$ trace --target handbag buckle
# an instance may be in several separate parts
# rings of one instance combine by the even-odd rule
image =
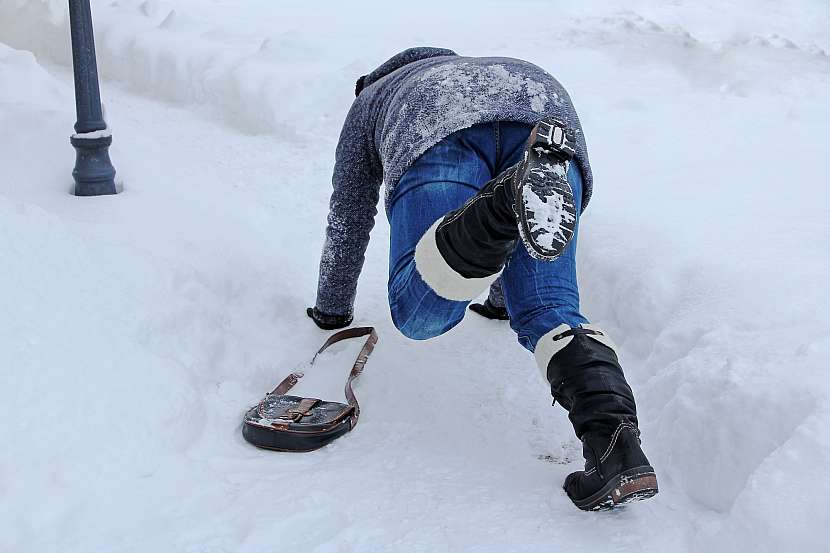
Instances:
[[[282,420],[289,420],[293,422],[298,422],[306,416],[310,415],[313,407],[321,401],[320,399],[308,398],[303,398],[296,408],[289,408],[282,414],[278,418]]]

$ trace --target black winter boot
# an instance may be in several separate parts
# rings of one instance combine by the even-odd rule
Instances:
[[[586,460],[585,470],[572,473],[566,478],[563,488],[576,506],[583,510],[604,510],[633,501],[650,498],[658,493],[657,479],[654,470],[640,447],[639,430],[631,423],[621,423],[611,434],[603,432],[589,432],[583,436],[583,455]]]
[[[460,208],[447,214],[441,221],[435,231],[438,250],[451,267],[466,278],[476,278],[487,277],[499,272],[515,246],[518,234],[515,216],[513,212],[513,202],[512,179],[517,167],[512,166],[489,182]]]
[[[489,182],[460,208],[449,213],[429,228],[416,247],[415,258],[416,268],[426,283],[440,296],[454,300],[468,300],[474,298],[495,280],[520,237],[531,255],[540,259],[552,260],[560,255],[572,237],[577,222],[572,191],[566,177],[567,162],[574,153],[569,131],[558,120],[546,119],[536,124],[529,137],[523,161],[509,168]]]
[[[655,473],[640,446],[636,407],[632,392],[626,381],[615,352],[613,343],[602,330],[588,324],[573,329],[564,324],[542,337],[537,345],[535,354],[541,366],[546,368],[546,374],[554,399],[567,409],[576,433],[583,443],[585,470],[568,475],[563,488],[577,507],[584,510],[606,509],[629,501],[651,497],[658,491]]]
[[[432,225],[418,242],[415,252],[415,268],[426,284],[441,297],[458,301],[472,300],[496,280],[508,257],[514,249],[519,235],[512,209],[511,177],[516,168],[512,167],[488,183],[459,209],[452,211]]]

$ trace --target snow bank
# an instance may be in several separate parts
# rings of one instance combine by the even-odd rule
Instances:
[[[312,52],[316,47],[290,31],[265,39],[255,48],[227,48],[224,43],[208,40],[213,31],[192,26],[172,8],[163,9],[159,2],[148,0],[140,3],[93,3],[99,66],[103,77],[118,79],[137,92],[182,105],[200,106],[210,116],[245,132],[255,133],[266,132],[291,140],[309,124],[313,125],[321,114],[318,102],[330,88],[321,86],[319,74],[311,70],[304,59],[284,59],[282,46],[289,46],[290,51]],[[9,45],[34,51],[49,60],[63,64],[70,64],[68,18],[66,2],[3,0],[0,4],[0,35]],[[353,76],[350,72],[347,79],[337,73],[325,76],[334,89],[347,90],[353,86]],[[309,97],[308,89],[317,89],[322,93]]]
[[[535,551],[547,549],[646,551],[822,551],[830,515],[820,504],[830,485],[823,468],[830,461],[829,404],[830,325],[823,282],[830,271],[830,214],[824,174],[830,81],[824,36],[809,24],[828,17],[820,2],[781,2],[762,14],[748,3],[673,3],[636,2],[632,12],[616,13],[616,3],[566,8],[556,33],[517,38],[481,29],[517,29],[534,3],[507,12],[458,2],[438,21],[428,12],[405,15],[373,3],[374,16],[358,20],[349,4],[282,9],[258,0],[238,5],[146,1],[94,2],[104,93],[115,138],[112,155],[126,190],[117,197],[80,199],[70,196],[72,88],[67,70],[35,62],[68,64],[64,2],[0,0],[0,41],[31,53],[0,45],[0,127],[11,137],[0,152],[0,314],[0,416],[9,446],[0,451],[0,551],[254,551],[281,541],[311,551]],[[324,338],[303,316],[313,297],[333,148],[355,77],[395,50],[417,43],[442,44],[466,52],[529,58],[561,76],[576,100],[589,142],[598,185],[580,233],[580,271],[584,311],[614,336],[639,402],[645,447],[661,476],[661,494],[652,501],[606,517],[576,512],[558,488],[565,474],[580,466],[580,452],[560,408],[553,410],[532,362],[505,326],[471,318],[446,336],[423,344],[398,337],[385,313],[386,226],[380,217],[360,287],[357,323],[378,325],[382,339],[357,387],[364,409],[359,429],[346,440],[306,457],[274,455],[246,447],[237,426],[246,406],[308,357]]]
[[[56,110],[61,108],[60,102],[59,85],[35,61],[35,57],[31,52],[12,49],[0,43],[0,81],[3,85],[0,89],[0,104],[14,105],[26,108],[32,107],[37,109]],[[5,109],[3,113],[7,115],[13,110]]]
[[[716,51],[694,46],[686,57],[672,54],[673,38],[664,36],[660,53],[647,59],[653,71],[639,71],[617,85],[627,94],[584,97],[594,104],[582,109],[589,130],[598,116],[604,130],[590,142],[600,183],[607,183],[599,201],[591,206],[581,240],[583,296],[588,313],[601,317],[625,352],[642,410],[648,451],[656,451],[672,482],[714,515],[694,539],[697,549],[711,551],[734,551],[758,540],[760,551],[788,549],[796,544],[811,552],[821,550],[816,529],[830,522],[825,513],[798,493],[807,489],[827,490],[830,482],[816,470],[830,460],[828,437],[811,429],[827,423],[826,341],[830,335],[822,282],[830,267],[826,248],[828,211],[819,160],[827,154],[822,138],[828,117],[817,89],[806,83],[827,71],[825,59],[795,52],[781,53],[798,58],[780,68],[778,55],[719,59]],[[631,63],[647,47],[636,45],[615,55]],[[739,74],[724,72],[738,58],[755,64]],[[727,83],[740,80],[741,95]],[[596,162],[596,151],[606,156],[603,165]]]

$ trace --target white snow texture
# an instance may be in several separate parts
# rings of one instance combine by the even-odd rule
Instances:
[[[826,171],[830,122],[830,5],[824,0],[516,2],[425,0],[407,9],[381,0],[313,3],[195,0],[92,0],[102,89],[114,140],[111,152],[124,192],[112,197],[71,197],[74,109],[65,0],[0,0],[0,339],[0,552],[406,552],[486,552],[595,551],[648,552],[826,552],[830,487],[830,318],[826,283],[830,268],[830,199]],[[566,474],[581,467],[581,448],[561,407],[551,407],[548,387],[507,325],[471,316],[445,336],[425,342],[409,341],[394,331],[386,298],[388,224],[379,216],[357,298],[355,323],[377,325],[381,339],[356,388],[364,410],[357,430],[318,452],[294,455],[256,450],[242,440],[239,424],[245,410],[294,368],[304,366],[325,337],[303,314],[314,298],[336,139],[358,77],[403,48],[422,44],[453,48],[462,55],[518,56],[546,68],[567,86],[582,119],[595,175],[595,196],[580,223],[579,268],[583,312],[613,338],[638,402],[644,447],[658,473],[662,492],[652,500],[604,514],[578,512],[560,489]],[[353,345],[331,348],[348,366]],[[302,385],[332,381],[315,372]]]

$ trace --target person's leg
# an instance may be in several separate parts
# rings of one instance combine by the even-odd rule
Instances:
[[[505,302],[510,318],[510,325],[516,333],[520,344],[533,352],[540,338],[551,330],[563,324],[573,327],[589,322],[580,312],[579,295],[576,272],[576,254],[578,238],[578,218],[573,237],[561,256],[553,261],[540,261],[530,256],[524,247],[517,247],[510,258],[502,275],[502,285]],[[568,179],[573,189],[578,214],[581,204],[582,178],[577,165],[571,162],[568,171]]]
[[[605,332],[591,324],[580,312],[576,267],[576,254],[578,238],[578,221],[573,238],[561,257],[551,262],[540,261],[531,257],[523,248],[517,247],[503,271],[502,280],[505,302],[510,318],[510,323],[522,345],[533,352],[542,373],[551,382],[553,395],[568,411],[576,433],[580,437],[593,430],[612,429],[622,422],[637,426],[636,409],[633,396],[616,358],[615,346]],[[608,363],[597,363],[589,368],[581,359],[574,359],[575,366],[560,366],[568,351],[558,355],[575,338],[574,331],[579,334],[576,343],[586,342],[587,347],[602,346],[604,354],[608,354]],[[583,180],[575,163],[569,165],[568,177],[575,194],[578,209]],[[559,385],[559,379],[576,373],[579,390],[566,395]],[[593,358],[599,354],[584,351]]]
[[[566,173],[566,161],[573,153],[573,133],[557,119],[547,118],[540,121],[528,131],[521,161],[507,168],[497,167],[500,156],[500,122],[486,125],[493,132],[488,134],[485,149],[476,135],[468,146],[483,160],[491,160],[488,166],[496,177],[485,184],[461,206],[436,220],[423,234],[415,247],[413,261],[417,275],[434,295],[457,303],[434,305],[428,302],[422,312],[429,313],[445,308],[450,309],[453,316],[445,324],[429,326],[426,320],[418,324],[421,337],[430,337],[447,329],[464,317],[462,307],[482,292],[496,280],[519,239],[534,258],[551,260],[561,255],[572,237],[576,219],[575,206]],[[418,295],[398,307],[403,313],[399,327],[406,328],[408,316],[417,316],[422,300],[434,297]],[[463,131],[457,136],[468,137],[468,131]],[[419,286],[411,286],[413,290],[421,292]],[[436,321],[446,320],[446,315]]]
[[[482,124],[454,133],[426,152],[408,169],[399,182],[390,201],[389,217],[391,233],[388,292],[391,313],[394,324],[405,336],[415,339],[428,339],[442,334],[461,322],[468,303],[477,293],[464,300],[464,287],[488,286],[487,279],[464,279],[461,275],[444,274],[449,269],[438,259],[434,259],[438,252],[432,250],[432,256],[424,255],[425,248],[422,240],[434,224],[450,212],[457,209],[478,192],[484,183],[492,178],[495,138],[492,124]],[[416,247],[420,249],[420,263],[416,263]],[[433,286],[428,285],[424,278],[431,279]]]
[[[393,321],[406,336],[424,339],[443,333],[463,319],[465,306],[495,281],[519,238],[534,258],[551,260],[562,254],[572,236],[576,219],[571,187],[567,180],[565,162],[573,153],[573,133],[557,119],[543,119],[528,131],[521,161],[508,168],[496,167],[501,156],[500,123],[478,125],[453,134],[428,152],[413,165],[396,188],[390,211],[392,230],[389,294]],[[485,183],[481,182],[497,172],[501,174]],[[447,207],[452,210],[439,216]]]
[[[504,301],[511,318],[511,326],[517,334],[519,344],[534,352],[538,339],[552,329],[564,324],[572,326],[588,323],[587,319],[580,313],[579,296],[576,273],[576,252],[578,237],[578,216],[572,239],[561,255],[553,261],[540,261],[530,256],[525,248],[518,244],[507,262],[501,278]],[[526,141],[532,127],[523,124],[502,122],[500,126],[500,152],[496,169],[502,170],[520,161],[524,153]],[[573,191],[576,214],[580,213],[582,201],[582,178],[577,163],[568,163],[567,177]]]
[[[552,261],[541,261],[530,256],[524,247],[517,247],[507,262],[502,275],[502,287],[511,325],[522,345],[534,353],[538,364],[550,386],[553,397],[567,410],[577,436],[583,440],[586,469],[572,474],[565,480],[565,490],[578,507],[589,510],[649,497],[657,493],[656,477],[640,447],[635,402],[616,355],[615,346],[605,332],[589,323],[580,311],[576,269],[576,254],[578,231],[578,216],[572,239],[560,257]],[[502,163],[510,165],[522,154],[523,128],[502,128],[503,151],[510,152]],[[576,214],[581,211],[582,177],[576,163],[569,163],[567,177],[573,192]]]

